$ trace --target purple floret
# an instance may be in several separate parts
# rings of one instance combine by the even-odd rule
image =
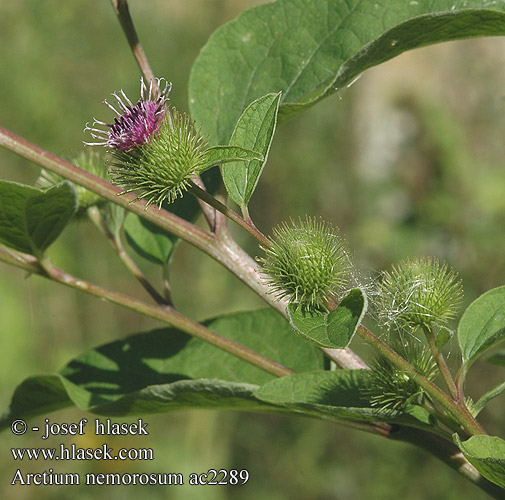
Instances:
[[[172,85],[162,79],[157,79],[151,82],[148,90],[141,78],[141,97],[134,106],[122,90],[118,93],[111,94],[117,99],[119,111],[106,100],[103,102],[117,115],[112,123],[107,123],[94,119],[93,126],[86,125],[85,131],[90,131],[90,135],[99,142],[84,142],[88,145],[105,146],[111,150],[129,151],[148,142],[158,131],[163,118],[167,112],[166,103]],[[109,128],[105,130],[94,127],[96,125]],[[164,88],[160,86],[165,81]]]

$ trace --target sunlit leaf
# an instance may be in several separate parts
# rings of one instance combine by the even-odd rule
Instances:
[[[505,339],[505,286],[488,291],[478,298],[466,309],[459,323],[457,335],[463,358],[466,363],[471,363],[479,356],[488,349],[497,343]]]
[[[40,255],[55,241],[77,210],[77,198],[75,189],[71,183],[63,182],[45,191],[18,183],[0,180],[0,242],[14,249],[22,252]]]
[[[230,144],[244,147],[259,152],[263,155],[263,160],[244,161],[222,166],[222,172],[224,183],[231,198],[244,209],[247,205],[255,189],[262,171],[267,160],[269,151],[276,125],[280,94],[268,94],[251,103],[242,114],[237,124],[230,140]]]
[[[283,92],[279,117],[285,119],[298,113],[349,84],[364,70],[388,60],[408,50],[440,42],[471,37],[505,35],[505,5],[501,2],[491,2],[480,0],[436,0],[430,1],[384,0],[276,0],[253,8],[240,14],[236,19],[216,30],[200,53],[192,69],[189,86],[189,99],[192,116],[216,144],[228,141],[240,116],[249,103],[269,93]]]

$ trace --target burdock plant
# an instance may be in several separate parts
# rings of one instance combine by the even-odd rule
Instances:
[[[280,224],[267,237],[252,219],[262,203],[250,210],[250,202],[267,166],[281,189],[287,184],[267,161],[277,126],[351,83],[361,72],[406,50],[450,39],[505,34],[505,2],[433,2],[342,0],[274,0],[251,9],[215,33],[196,59],[189,80],[189,115],[169,106],[172,84],[155,77],[133,27],[126,0],[111,0],[143,75],[139,99],[130,99],[121,89],[105,102],[110,118],[86,124],[87,144],[106,151],[111,183],[103,169],[94,167],[94,155],[65,160],[0,127],[0,144],[44,168],[42,188],[0,180],[0,261],[146,316],[171,328],[135,333],[76,357],[58,374],[31,377],[18,386],[0,425],[15,430],[26,420],[78,402],[80,410],[121,418],[195,408],[232,408],[316,417],[414,444],[435,455],[495,498],[505,498],[505,440],[486,434],[478,413],[505,389],[502,383],[471,403],[464,384],[470,367],[490,348],[505,339],[505,287],[493,289],[471,303],[455,326],[463,286],[455,271],[433,257],[407,258],[384,273],[374,301],[378,313],[367,318],[367,288],[358,281],[360,263],[351,263],[351,251],[336,227],[315,216]],[[173,254],[181,239],[217,261],[264,301],[268,308],[219,316],[199,323],[176,308],[169,271],[184,250]],[[147,296],[139,299],[131,290],[113,290],[78,277],[52,264],[51,245],[78,212],[97,226]],[[448,367],[444,346],[451,332],[458,341],[452,347],[454,366]],[[240,245],[228,221],[246,231],[247,247]],[[234,295],[212,283],[204,288],[225,295],[233,310]],[[200,285],[190,273],[182,286],[191,294]],[[136,254],[152,262],[149,278],[142,270]],[[249,474],[229,474],[231,485],[247,481]],[[269,443],[258,443],[258,453],[269,453]],[[376,336],[377,317],[387,330]],[[275,154],[297,158],[280,146]],[[139,474],[152,484],[158,475]],[[364,340],[371,352],[354,339]],[[499,353],[493,361],[504,364]]]

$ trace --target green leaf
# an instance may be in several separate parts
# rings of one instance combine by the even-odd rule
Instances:
[[[215,143],[225,143],[231,136],[235,124],[248,103],[271,92],[284,92],[278,117],[285,119],[306,109],[325,97],[350,84],[355,77],[367,69],[390,59],[407,50],[445,41],[482,36],[505,35],[505,5],[501,2],[491,2],[480,0],[434,0],[429,2],[401,0],[278,0],[245,11],[234,20],[218,29],[210,38],[193,65],[189,85],[189,99],[191,114]]]
[[[355,332],[359,326],[367,309],[367,299],[361,289],[353,289],[341,301],[338,307],[329,313],[315,312],[304,312],[294,304],[289,304],[287,308],[288,319],[295,332],[301,337],[318,346],[329,348],[345,348],[350,342]]]
[[[0,180],[0,243],[19,251],[27,253],[31,253],[32,249],[27,235],[24,209],[27,201],[30,197],[35,196],[41,192],[38,189],[28,186],[12,182]]]
[[[372,407],[366,393],[370,383],[368,370],[338,370],[301,373],[275,379],[262,386],[255,392],[255,396],[262,401],[276,405],[283,405],[292,410],[317,417],[349,420],[397,422],[416,427],[421,427],[429,425],[429,417],[423,408],[411,406],[403,413],[395,411],[387,411],[376,407]]]
[[[436,339],[436,346],[439,351],[452,337],[451,331],[450,333],[448,329],[442,328],[439,332]]]
[[[224,163],[236,162],[239,160],[244,160],[248,161],[255,160],[263,160],[263,156],[262,154],[243,147],[232,145],[227,146],[217,146],[209,148],[205,151],[205,166],[200,170],[203,172],[217,165]]]
[[[456,433],[453,436],[455,442],[462,452],[465,457],[484,477],[503,488],[505,488],[505,441],[497,437],[482,435],[474,436],[463,442]]]
[[[180,380],[167,384],[151,385],[142,389],[124,395],[113,402],[101,404],[93,404],[93,394],[82,408],[101,415],[119,416],[158,413],[191,409],[218,409],[222,410],[241,409],[250,411],[257,410],[275,410],[274,406],[260,402],[252,395],[258,386],[250,384],[231,382],[215,379],[199,379],[195,380]]]
[[[505,351],[501,351],[496,353],[489,357],[486,361],[488,362],[496,365],[505,367]]]
[[[127,415],[137,413],[151,413],[196,407],[215,408],[230,408],[239,407],[253,409],[272,407],[255,399],[252,394],[260,385],[276,377],[217,348],[172,328],[164,328],[131,336],[91,350],[74,359],[60,372],[60,379],[67,396],[57,400],[65,402],[69,398],[82,409],[97,413],[115,415]],[[271,308],[258,311],[231,315],[209,321],[208,327],[296,371],[316,370],[325,367],[322,352],[293,336],[288,322]],[[24,406],[18,407],[25,395],[25,381],[16,391],[6,418],[28,416],[50,411],[53,406],[45,407],[44,387],[40,386],[34,400],[28,391]]]
[[[77,199],[75,188],[67,181],[59,184],[46,191],[41,190],[18,183],[0,180],[0,242],[18,251],[40,255],[53,243],[77,210]]]
[[[458,326],[458,340],[464,361],[469,364],[488,349],[505,338],[505,286],[488,291],[478,298],[467,308],[462,317]]]
[[[172,235],[150,222],[130,212],[126,217],[123,224],[124,231],[128,242],[138,254],[150,261],[162,265],[168,261],[174,249],[176,238]]]
[[[493,388],[484,394],[475,404],[473,408],[473,416],[477,416],[480,412],[488,403],[490,401],[505,391],[505,382]]]
[[[34,253],[41,254],[54,242],[77,211],[78,206],[77,195],[75,188],[70,182],[65,181],[47,190],[27,199],[25,206],[25,221],[27,234]]]
[[[255,189],[267,159],[276,126],[277,116],[281,94],[271,93],[256,100],[249,105],[243,113],[236,125],[235,129],[230,140],[230,144],[244,147],[263,153],[264,161],[253,160],[222,166],[222,172],[224,183],[231,198],[244,209],[247,205]]]
[[[62,378],[58,375],[41,375],[27,378],[17,387],[13,395],[9,409],[0,417],[0,431],[10,425],[12,421],[18,418],[28,418],[54,411],[71,405],[72,401],[68,396],[62,381]]]

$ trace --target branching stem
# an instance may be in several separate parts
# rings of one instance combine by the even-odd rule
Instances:
[[[98,208],[93,206],[88,209],[88,215],[90,219],[101,231],[106,237],[117,255],[125,266],[157,303],[163,306],[168,305],[172,305],[171,301],[161,296],[138,267],[125,250],[119,236],[113,233]]]
[[[458,389],[446,363],[445,359],[439,350],[436,344],[436,338],[434,333],[431,328],[425,326],[423,329],[425,334],[431,351],[444,380],[450,393],[453,400],[458,401],[460,400],[458,396]]]
[[[258,275],[256,271],[254,261],[244,252],[240,250],[235,246],[217,239],[215,235],[198,227],[183,219],[171,213],[152,206],[148,208],[144,200],[140,200],[134,203],[135,195],[127,194],[119,196],[122,190],[103,179],[92,174],[16,135],[4,128],[0,127],[0,145],[39,165],[64,177],[84,187],[110,201],[142,217],[174,235],[186,241],[210,256],[227,268],[269,304],[280,312],[284,314],[284,307],[281,303],[273,301]]]
[[[267,248],[271,246],[269,241],[253,224],[248,222],[242,217],[234,211],[222,203],[191,180],[189,190],[192,194],[223,214],[241,227],[256,239],[262,246]]]

